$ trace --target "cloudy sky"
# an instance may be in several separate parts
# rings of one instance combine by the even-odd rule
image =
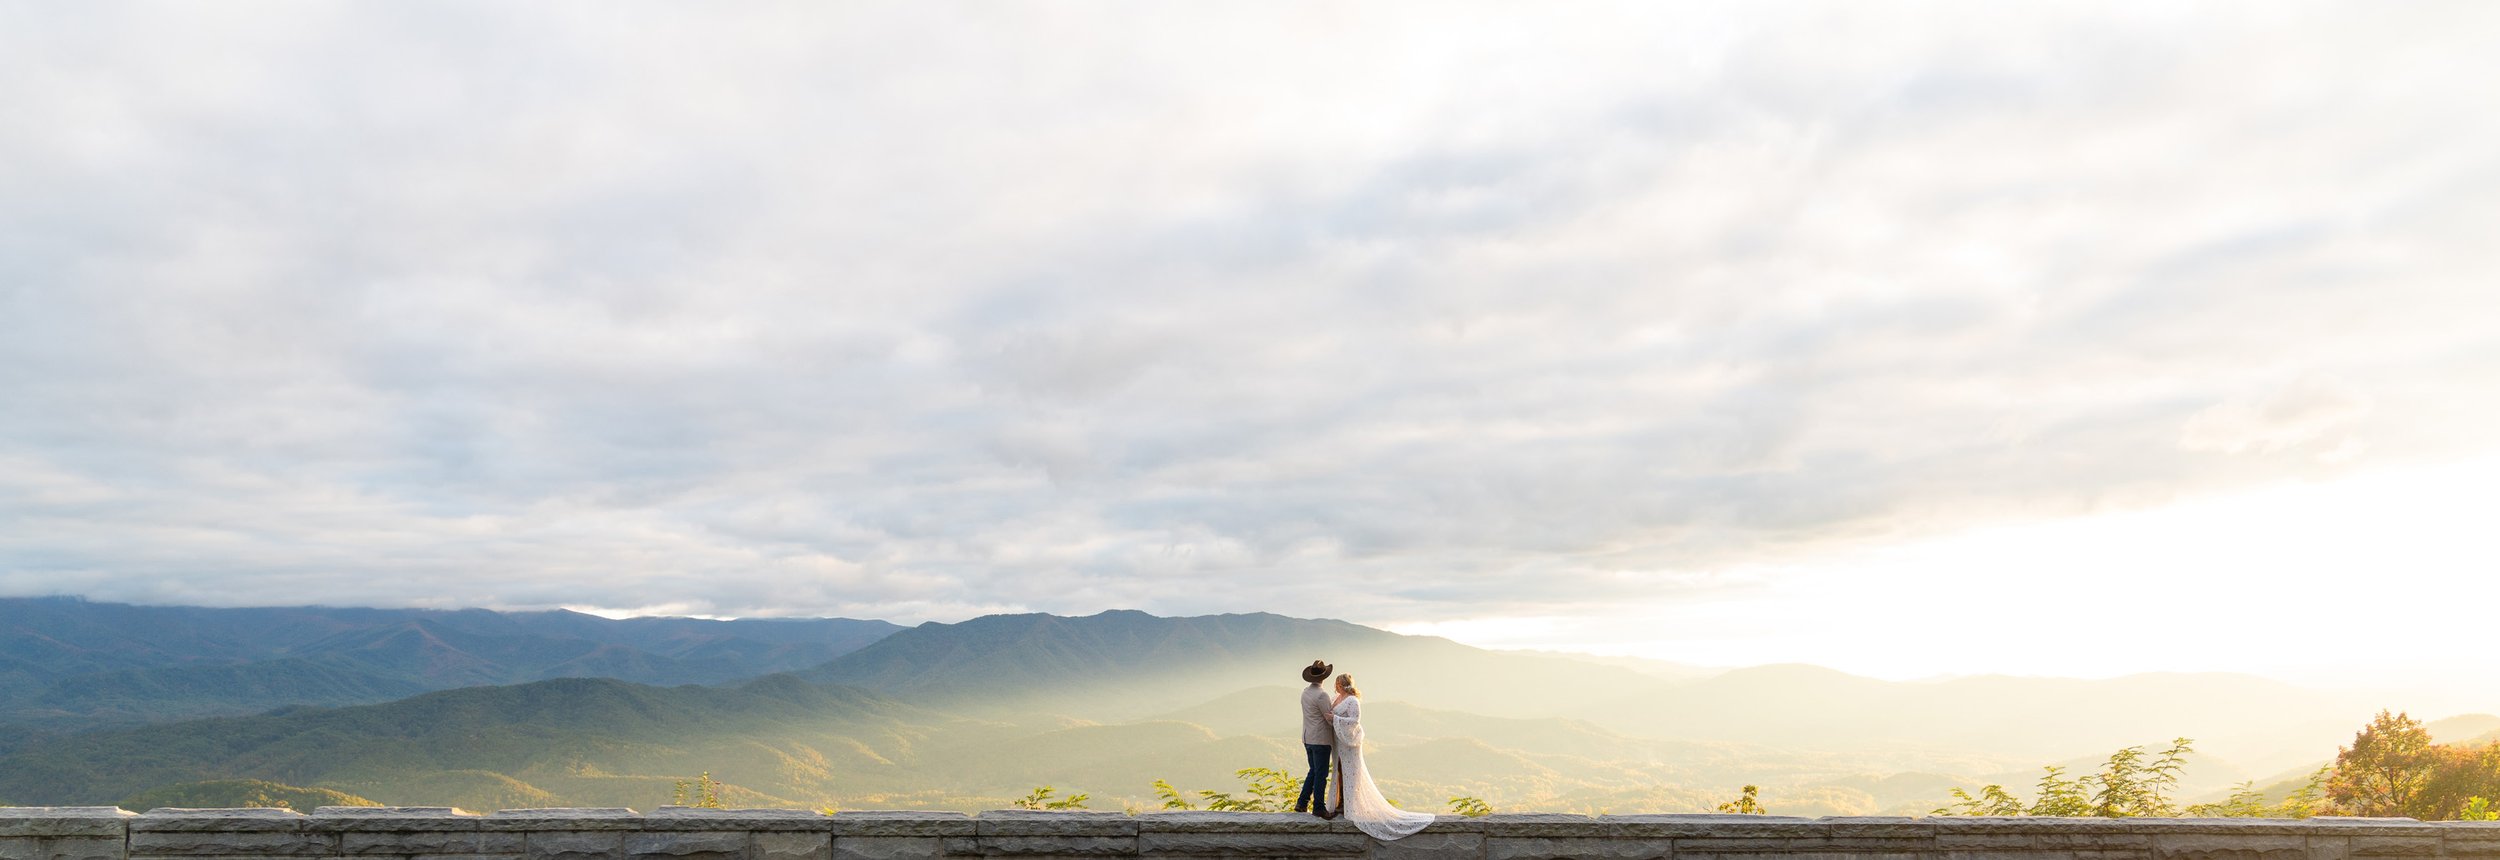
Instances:
[[[2452,597],[2489,591],[2500,543],[2473,533],[2500,511],[2500,51],[2500,5],[2470,3],[986,4],[9,4],[0,14],[0,593],[215,605],[322,603],[952,620],[995,611],[1275,612],[1341,618],[1501,646],[1577,648],[1715,664],[1803,660],[1896,677],[1976,671],[2094,674],[2169,668],[2356,674],[2398,651],[2486,650],[2491,627]]]

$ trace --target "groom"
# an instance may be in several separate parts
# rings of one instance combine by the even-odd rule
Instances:
[[[1296,812],[1310,811],[1322,819],[1333,818],[1342,813],[1327,810],[1326,799],[1331,756],[1335,737],[1330,695],[1320,686],[1333,672],[1333,666],[1320,659],[1302,670],[1301,677],[1309,684],[1301,695],[1303,723],[1303,740],[1310,769],[1294,808]]]

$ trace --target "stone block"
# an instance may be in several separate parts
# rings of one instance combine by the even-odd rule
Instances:
[[[976,820],[961,813],[940,812],[863,811],[859,812],[839,812],[830,817],[832,832],[839,838],[858,837],[969,837],[976,833]]]
[[[1940,849],[1933,855],[1941,860],[2079,860],[2075,852],[2056,850],[2035,850],[2017,846],[1969,850],[1961,849]]]
[[[783,832],[798,831],[831,832],[830,817],[812,810],[767,808],[718,809],[663,806],[643,816],[643,829],[655,831],[680,830],[732,830],[750,832]]]
[[[1051,812],[1012,810],[996,810],[982,813],[976,820],[975,834],[983,837],[1000,836],[1025,837],[1060,836],[1073,837],[1133,837],[1140,831],[1137,819],[1121,813],[1111,812]]]
[[[626,833],[615,830],[565,830],[561,831],[525,831],[523,856],[534,860],[608,860],[619,857],[623,852]]]
[[[378,818],[401,819],[469,818],[478,817],[477,813],[452,807],[323,806],[317,808],[312,815],[317,818]]]
[[[1490,836],[1568,838],[1601,838],[1616,835],[1619,830],[1616,824],[1591,816],[1571,814],[1497,814],[1488,816],[1468,817],[1453,815],[1437,815],[1430,827],[1431,831],[1454,833],[1482,833]]]
[[[1138,853],[1138,836],[1085,836],[1063,835],[1029,836],[983,836],[973,839],[972,852],[984,856],[1053,856],[1098,857],[1133,856]],[[951,847],[948,853],[957,853]]]
[[[1573,860],[1578,857],[1593,860],[1660,860],[1674,856],[1674,841],[1669,839],[1518,837],[1486,835],[1484,852],[1486,860]]]
[[[749,844],[750,836],[746,831],[706,831],[687,832],[643,832],[628,834],[623,843],[624,856],[633,860],[741,860]]]
[[[889,836],[877,835],[861,836],[839,835],[832,839],[832,860],[934,860],[946,856],[940,836]]]
[[[126,843],[122,837],[67,837],[53,838],[7,837],[0,839],[0,860],[122,860],[125,856]]]
[[[158,808],[128,820],[129,831],[134,835],[143,832],[166,833],[196,832],[209,833],[290,833],[303,831],[307,817],[291,810],[265,808],[223,809]]]
[[[525,851],[523,833],[505,831],[489,832],[472,829],[468,830],[416,830],[352,831],[341,833],[340,853],[347,855],[517,855]]]
[[[1192,811],[1155,811],[1135,816],[1140,834],[1158,832],[1218,833],[1248,832],[1301,833],[1355,832],[1350,824],[1319,819],[1306,813],[1251,813]]]
[[[120,837],[127,833],[127,823],[135,814],[117,807],[0,807],[0,837]]]
[[[628,808],[549,808],[545,809],[516,809],[500,810],[479,820],[481,829],[494,830],[586,832],[644,830],[644,818]]]
[[[2308,846],[2306,838],[2296,832],[2276,832],[2230,833],[2200,832],[2157,832],[2152,835],[2152,855],[2159,860],[2308,860]]]
[[[2415,835],[2373,835],[2349,837],[2349,856],[2357,858],[2402,857],[2435,857],[2441,854],[2442,838],[2437,833]]]
[[[177,830],[173,831],[135,831],[129,836],[128,850],[131,857],[187,857],[229,855],[244,855],[260,857],[333,855],[337,853],[337,837],[333,834],[305,832],[301,830],[279,831],[250,831]]]
[[[1427,830],[1401,839],[1390,841],[1372,840],[1371,860],[1482,860],[1486,847],[1486,838],[1482,833],[1460,832],[1434,832]]]
[[[2452,858],[2500,858],[2500,823],[2477,823],[2443,824],[2443,854]]]
[[[758,832],[753,835],[753,860],[832,860],[832,835],[824,832]]]
[[[1785,840],[1785,850],[1800,852],[1875,854],[1921,854],[1933,851],[1937,844],[1933,836],[1906,836],[1898,837],[1833,835],[1800,837]]]
[[[1679,848],[1676,860],[1925,860],[1930,855],[1899,853],[1860,853],[1829,851],[1800,851],[1778,850],[1766,852],[1720,853],[1713,852],[1688,853]]]
[[[445,833],[478,832],[485,828],[483,817],[446,807],[402,808],[324,807],[323,810],[370,810],[338,813],[318,812],[303,824],[306,831],[351,834]],[[342,845],[352,846],[355,840],[345,840]],[[345,847],[347,853],[357,853],[353,847]]]
[[[1910,838],[1929,839],[1936,835],[1939,827],[1929,820],[1895,816],[1832,816],[1815,819],[1821,835],[1830,838]]]
[[[1966,829],[1940,830],[1933,838],[1936,849],[1949,852],[1959,851],[2002,852],[2072,851],[2093,852],[2120,851],[2142,853],[2150,851],[2152,838],[2149,834],[2111,831],[2074,830],[2070,831],[2030,829],[2020,830],[2008,827],[1999,832]]]
[[[1727,838],[1785,838],[1814,835],[1812,820],[1800,817],[1724,814],[1601,815],[1596,821],[1613,826],[1612,835],[1640,838],[1671,838],[1700,837]]]
[[[1137,838],[1137,854],[1150,857],[1343,857],[1364,855],[1369,851],[1369,838],[1357,832],[1343,833],[1314,830],[1302,832],[1227,830],[1223,831],[1193,830],[1182,831],[1159,830],[1141,833]],[[1312,823],[1325,824],[1316,819]]]
[[[1754,854],[1785,851],[1789,848],[1790,839],[1786,837],[1773,837],[1703,836],[1699,837],[1681,837],[1673,840],[1678,853],[1687,855]]]

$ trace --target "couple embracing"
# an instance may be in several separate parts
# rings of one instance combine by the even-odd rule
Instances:
[[[1435,820],[1433,814],[1398,811],[1378,791],[1364,763],[1359,694],[1351,675],[1336,675],[1334,695],[1321,687],[1335,669],[1323,660],[1316,660],[1301,673],[1308,685],[1301,695],[1304,743],[1310,768],[1295,806],[1295,812],[1309,811],[1324,819],[1345,817],[1365,833],[1382,840],[1392,840],[1416,833]],[[1334,792],[1330,791],[1330,769],[1332,754],[1337,763],[1338,776]],[[1328,801],[1333,793],[1338,802],[1332,811]]]

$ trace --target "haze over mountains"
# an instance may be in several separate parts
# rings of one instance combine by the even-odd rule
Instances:
[[[285,705],[341,705],[387,701],[426,691],[567,677],[602,677],[656,684],[716,683],[817,665],[902,629],[887,622],[844,619],[747,619],[640,618],[617,620],[567,611],[505,612],[304,607],[225,609],[120,605],[61,598],[0,598],[0,727],[16,728],[0,737],[23,737],[23,732],[131,725],[174,718],[250,714]]]
[[[2097,761],[2117,747],[2194,736],[2201,752],[2186,777],[2192,793],[2304,769],[2328,758],[2379,705],[2240,675],[2148,675],[2097,681],[1992,677],[1896,684],[1805,666],[1755,666],[1696,680],[1555,654],[1497,652],[1338,622],[1262,614],[1167,618],[1123,610],[1079,618],[1015,614],[904,629],[876,621],[609,620],[580,614],[327,609],[208,610],[11,599],[0,603],[0,713],[55,734],[19,742],[0,762],[0,801],[54,804],[108,803],[203,780],[256,780],[342,792],[381,802],[495,808],[538,805],[659,805],[674,781],[705,770],[729,784],[733,803],[798,806],[987,809],[1043,783],[1095,796],[1097,809],[1150,801],[1155,778],[1193,789],[1238,790],[1237,768],[1299,766],[1291,672],[1314,657],[1330,658],[1365,686],[1376,771],[1391,796],[1430,808],[1453,794],[1479,795],[1503,809],[1698,811],[1758,783],[1775,811],[1814,814],[1928,811],[1955,785],[2028,784],[2041,764]],[[2466,716],[2436,724],[2443,734],[2500,730],[2500,718]]]

